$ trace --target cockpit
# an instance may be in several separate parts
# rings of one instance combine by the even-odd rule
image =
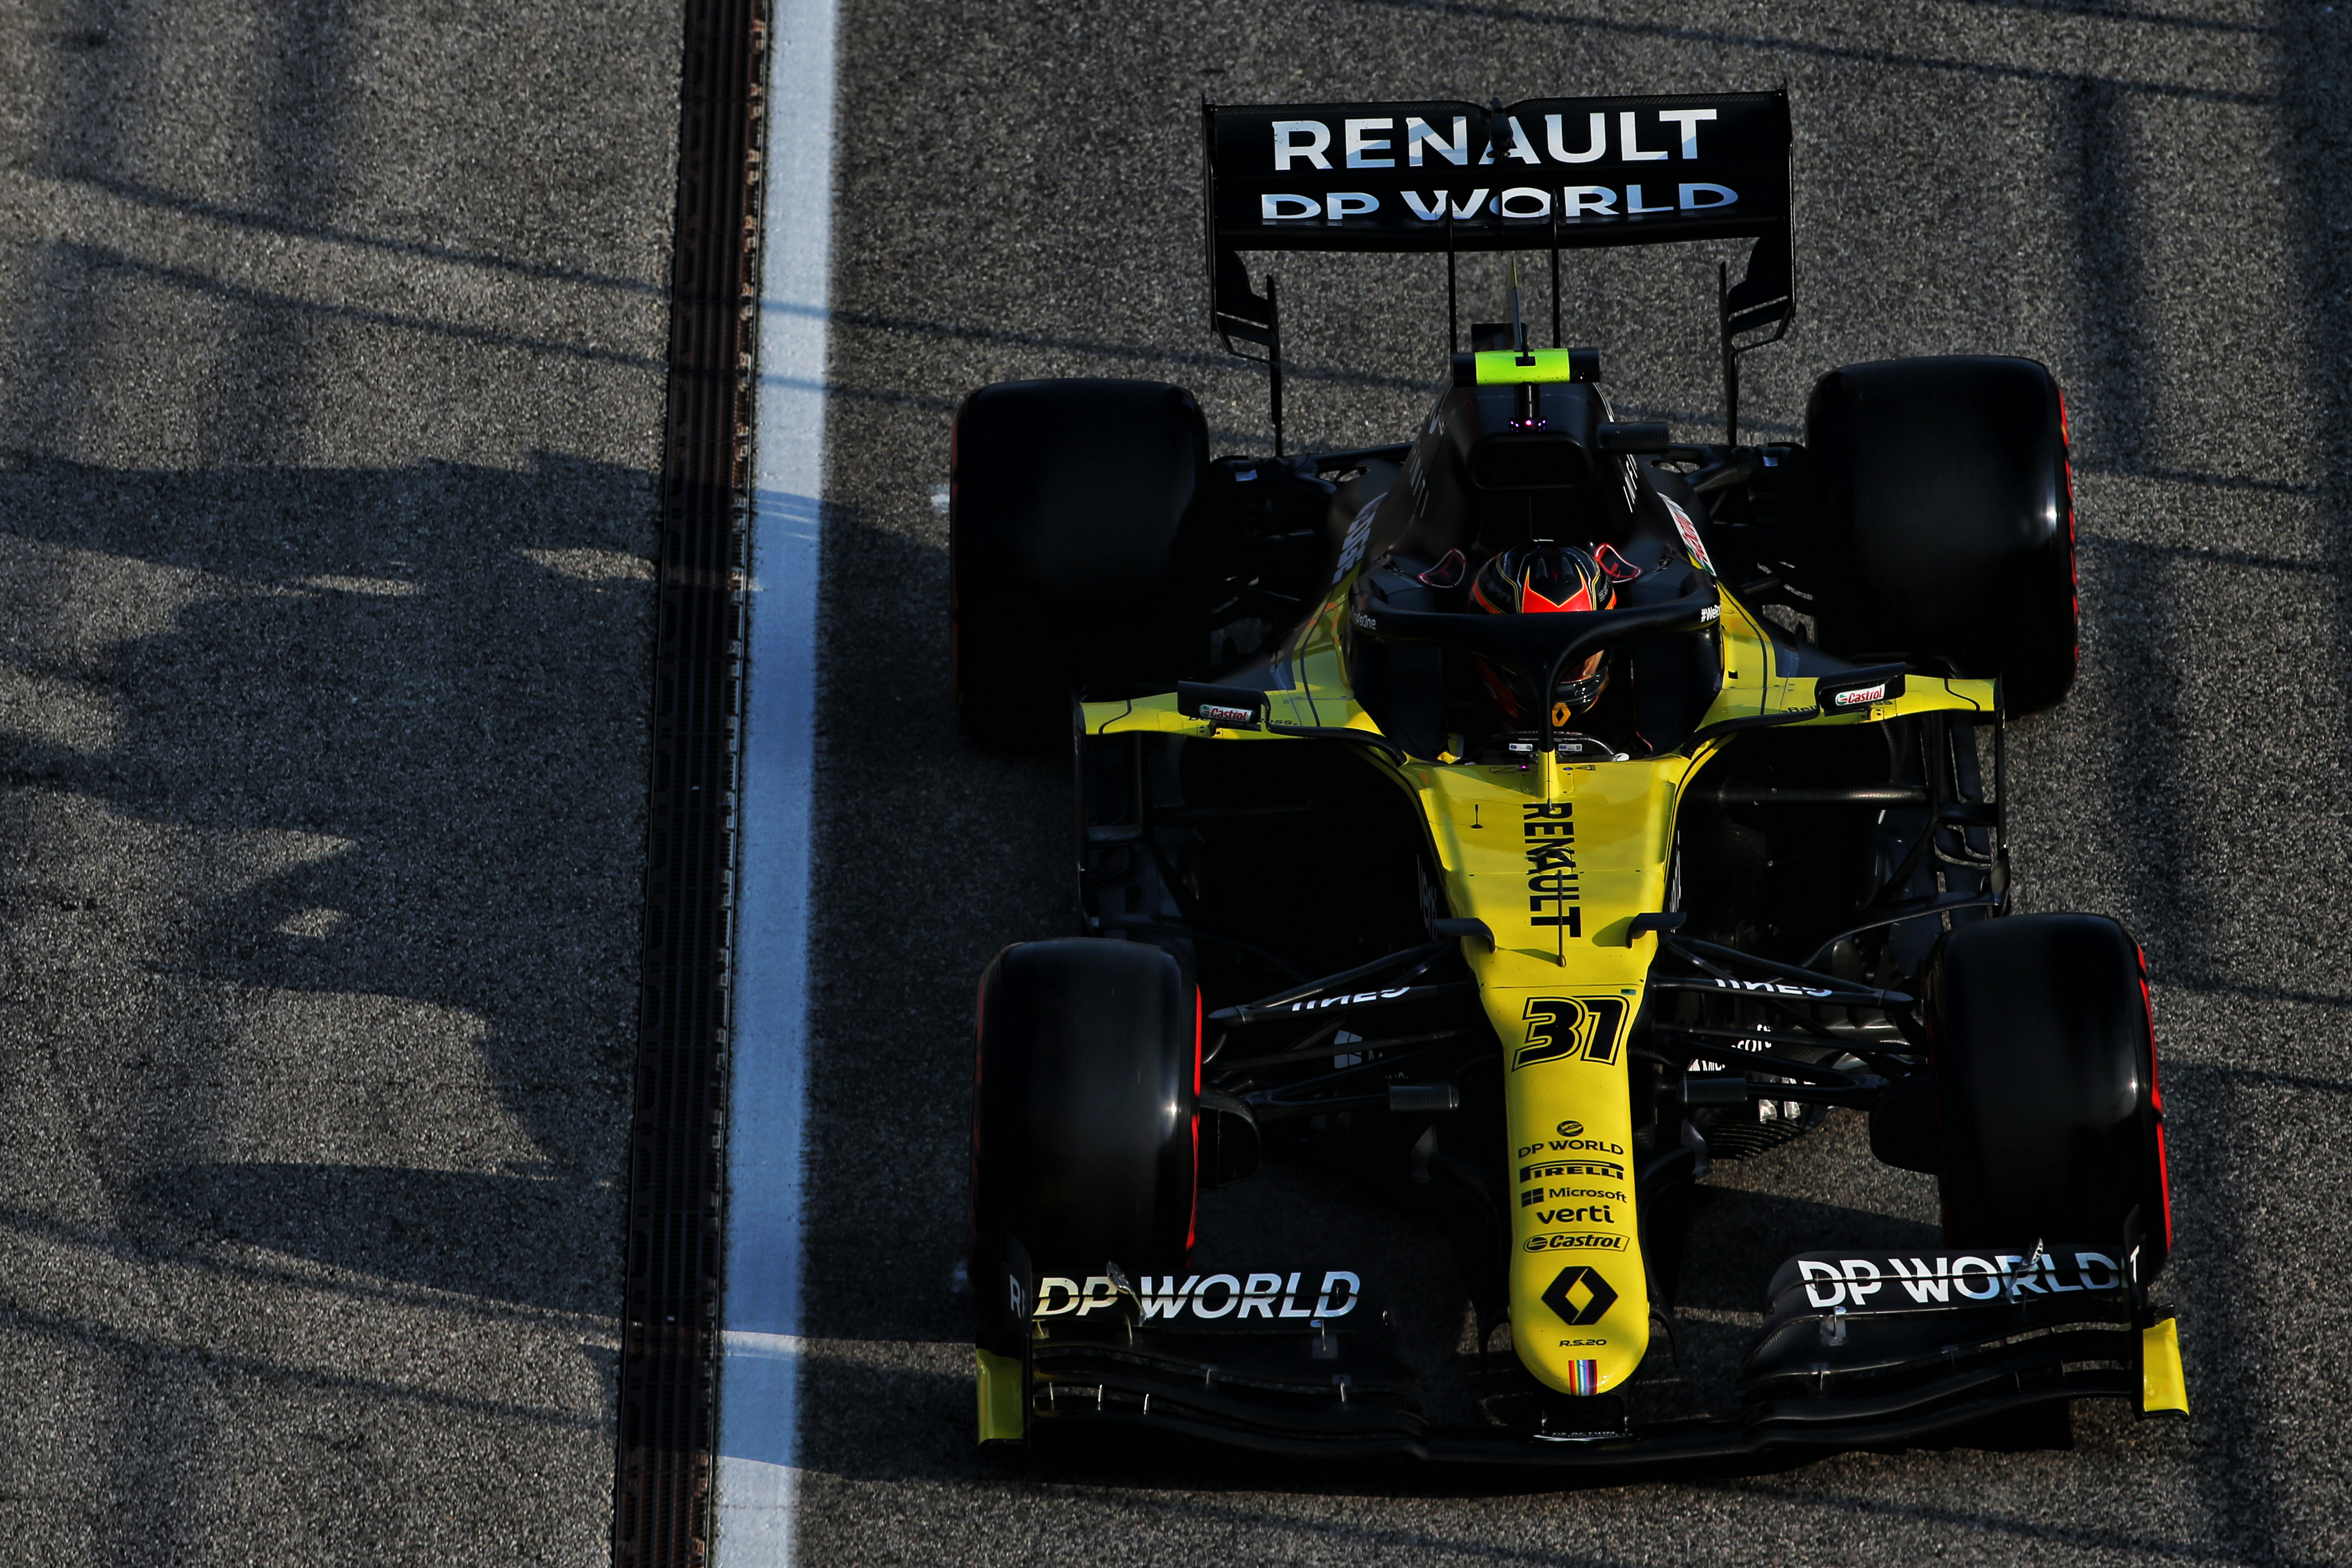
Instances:
[[[1665,426],[1615,420],[1599,386],[1597,351],[1513,349],[1511,327],[1481,327],[1404,462],[1394,473],[1373,508],[1348,638],[1350,679],[1360,700],[1389,736],[1413,754],[1509,764],[1548,747],[1568,757],[1640,756],[1674,749],[1690,735],[1720,685],[1713,582],[1693,563],[1706,559],[1698,529],[1705,509],[1676,475],[1643,460],[1666,454]]]

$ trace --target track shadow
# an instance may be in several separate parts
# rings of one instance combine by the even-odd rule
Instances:
[[[27,1301],[0,1307],[13,1331],[67,1341],[96,1394],[80,1411],[103,1471],[104,1553],[141,1561],[197,1561],[187,1521],[209,1507],[209,1455],[305,1447],[314,1427],[373,1443],[425,1409],[381,1374],[307,1387],[276,1371],[272,1332],[366,1282],[333,1279],[317,1263],[391,1283],[608,1321],[620,1293],[620,1172],[636,975],[635,928],[643,847],[651,484],[642,471],[549,458],[515,471],[441,463],[383,470],[275,467],[138,472],[28,457],[0,479],[0,944],[11,964],[0,1020],[24,1047],[7,1081],[74,1085],[50,1137],[79,1152],[48,1192],[20,1177],[18,1203],[105,1215],[110,1267],[204,1279],[204,1298],[243,1318],[238,1349],[173,1359],[140,1347],[171,1339],[170,1310],[137,1295],[47,1324]],[[290,1391],[300,1433],[219,1420],[223,1388]],[[425,1420],[543,1426],[547,1414],[498,1399],[458,1404]],[[278,1280],[250,1268],[252,1245],[306,1259]],[[381,1484],[340,1458],[319,1461],[348,1494]],[[507,1160],[544,1163],[545,1177],[476,1173]],[[404,1501],[439,1483],[403,1474]],[[337,1344],[361,1368],[373,1346]]]
[[[522,472],[434,463],[400,470],[250,469],[124,473],[36,458],[0,476],[0,527],[14,545],[0,579],[0,687],[15,695],[0,722],[0,828],[15,869],[0,891],[16,914],[57,915],[41,825],[80,796],[125,824],[126,841],[162,828],[190,859],[143,871],[176,885],[169,900],[119,887],[89,900],[158,983],[240,996],[223,1029],[349,1029],[350,997],[382,1004],[358,1069],[402,1076],[439,1058],[383,1059],[407,1029],[472,1040],[496,1105],[541,1156],[574,1178],[607,1179],[632,1045],[633,921],[642,844],[650,483],[634,469],[549,458]],[[180,1137],[142,1152],[133,1166],[202,1144],[226,1086],[204,1053],[249,1048],[217,1038],[152,1041],[139,1060],[158,1095],[178,1094]],[[34,976],[65,963],[37,922],[17,919],[13,956]],[[60,1005],[25,982],[16,1008],[46,1018]],[[260,1048],[296,1054],[302,1041],[285,1037]],[[86,734],[59,731],[78,710]]]
[[[590,1258],[611,1246],[610,1200],[593,1186],[545,1173],[499,1174],[348,1165],[255,1162],[161,1168],[147,1173],[142,1194],[152,1212],[178,1221],[190,1244],[238,1243],[438,1290],[567,1312],[601,1313],[611,1310],[606,1282],[593,1276],[549,1272],[543,1258]]]

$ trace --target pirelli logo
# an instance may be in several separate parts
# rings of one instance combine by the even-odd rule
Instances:
[[[1622,1182],[1626,1179],[1624,1168],[1622,1164],[1601,1161],[1580,1161],[1525,1165],[1520,1169],[1518,1180],[1522,1184],[1540,1181],[1577,1177],[1586,1177]]]
[[[1620,1037],[1629,1007],[1623,997],[1572,998],[1529,998],[1522,1013],[1528,1025],[1527,1040],[1513,1056],[1513,1069],[1549,1061],[1573,1059],[1611,1066],[1618,1059]]]

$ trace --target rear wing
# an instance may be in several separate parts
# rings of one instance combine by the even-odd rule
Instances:
[[[1202,104],[1211,327],[1236,354],[1235,340],[1263,345],[1273,366],[1276,439],[1280,443],[1278,293],[1271,276],[1263,297],[1252,289],[1242,251],[1444,252],[1448,261],[1449,353],[1458,345],[1454,262],[1460,251],[1549,250],[1555,346],[1559,345],[1559,256],[1565,249],[1755,237],[1744,278],[1736,286],[1719,273],[1718,300],[1729,424],[1736,442],[1738,353],[1780,337],[1791,314],[1790,118],[1785,92],[1530,100],[1490,110],[1465,101],[1225,107]]]

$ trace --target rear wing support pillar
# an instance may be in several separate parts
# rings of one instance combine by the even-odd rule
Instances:
[[[1718,312],[1726,417],[1726,445],[1738,447],[1738,355],[1780,340],[1788,331],[1793,306],[1793,264],[1789,227],[1785,225],[1760,236],[1751,252],[1744,278],[1736,287],[1728,281],[1728,263],[1718,263]]]
[[[1458,323],[1458,292],[1457,251],[1454,240],[1454,224],[1449,211],[1445,229],[1445,244],[1448,311],[1448,332],[1446,351],[1449,361],[1459,346]]]
[[[1255,361],[1262,359],[1269,367],[1270,412],[1276,458],[1284,455],[1284,412],[1277,275],[1268,273],[1265,296],[1255,293],[1238,253],[1223,248],[1213,252],[1211,325],[1230,354]],[[1259,345],[1265,352],[1262,356],[1236,347],[1236,339]]]
[[[1563,336],[1560,289],[1561,244],[1559,215],[1556,209],[1550,214],[1549,279],[1549,295],[1553,347],[1559,349],[1566,346]]]

